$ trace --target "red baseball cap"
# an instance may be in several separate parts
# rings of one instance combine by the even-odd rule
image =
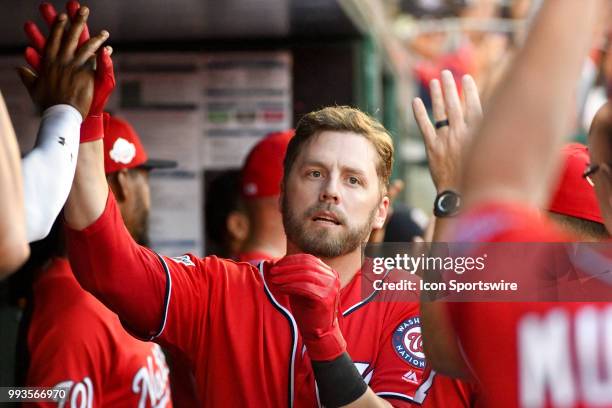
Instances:
[[[552,199],[551,203],[549,207],[549,211],[557,213],[600,223],[604,223],[596,197],[594,189],[582,175],[590,160],[587,146],[579,143],[570,143],[561,150],[565,161],[563,171],[558,188]]]
[[[175,161],[154,159],[149,159],[145,149],[141,142],[139,137],[133,128],[125,121],[104,112],[104,157],[105,171],[107,174],[115,172],[125,168],[144,167],[148,169],[159,168],[169,168],[176,167],[177,163]]]
[[[286,131],[270,133],[257,143],[248,155],[242,170],[241,190],[244,198],[257,198],[273,196],[280,194],[280,187],[283,175],[283,163],[288,144],[295,131],[291,129]]]

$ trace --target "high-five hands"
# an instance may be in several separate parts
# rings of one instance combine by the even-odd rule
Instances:
[[[457,190],[461,174],[462,156],[464,148],[468,145],[472,134],[482,119],[482,109],[477,87],[471,76],[465,75],[462,79],[462,84],[465,106],[464,110],[451,72],[446,70],[442,72],[442,87],[439,80],[433,79],[430,84],[430,91],[433,109],[434,124],[430,120],[421,98],[415,98],[412,104],[414,115],[424,140],[432,179],[438,192],[446,190]]]
[[[339,327],[337,315],[339,303],[340,281],[337,273],[317,257],[307,254],[286,255],[270,268],[268,281],[281,292],[289,296],[291,310],[303,339],[310,357],[314,361],[332,361],[346,351],[346,343]]]
[[[107,46],[98,51],[99,46],[108,38],[108,33],[103,31],[95,37],[90,38],[86,22],[89,11],[86,7],[81,7],[77,1],[71,0],[65,5],[72,24],[71,30],[81,27],[79,33],[68,37],[72,43],[71,48],[75,48],[78,53],[85,53],[87,62],[93,62],[93,55],[97,52],[93,94],[87,117],[82,124],[81,135],[81,142],[92,141],[103,137],[103,120],[102,113],[115,84],[113,65],[111,57],[112,48]],[[24,68],[20,70],[29,71],[35,75],[39,74],[44,67],[43,63],[47,48],[47,40],[35,23],[28,21],[24,27],[30,46],[26,48],[25,57],[28,64],[32,67],[33,71]],[[56,11],[50,3],[43,3],[40,7],[40,12],[44,20],[51,29],[51,38],[53,38],[53,27],[58,21],[60,16],[66,16],[62,13],[58,16]],[[81,64],[80,69],[91,70],[91,64]],[[78,22],[84,18],[82,25]],[[82,61],[72,61],[75,64]],[[76,38],[78,42],[74,45]]]

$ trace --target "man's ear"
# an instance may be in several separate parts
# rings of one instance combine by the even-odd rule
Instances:
[[[374,221],[372,227],[374,229],[378,229],[382,228],[385,224],[386,219],[388,215],[390,201],[389,197],[385,195],[381,200],[379,204],[376,212]]]
[[[122,169],[109,175],[107,179],[115,197],[118,202],[122,202],[126,201],[130,194],[130,184],[128,170],[126,169]]]
[[[226,222],[226,227],[229,234],[231,238],[236,240],[243,241],[248,237],[250,224],[247,216],[244,212],[240,211],[232,211],[228,216]]]

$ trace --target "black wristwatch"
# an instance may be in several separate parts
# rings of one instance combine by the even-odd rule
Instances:
[[[437,217],[450,217],[454,216],[458,214],[461,206],[461,196],[456,192],[452,190],[445,190],[438,194],[434,202],[434,215]]]

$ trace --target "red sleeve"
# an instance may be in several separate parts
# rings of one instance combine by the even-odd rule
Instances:
[[[125,227],[113,195],[110,191],[108,201],[102,216],[82,232],[67,228],[67,242],[71,266],[81,286],[95,296],[110,309],[116,313],[128,331],[146,340],[154,340],[166,347],[179,349],[189,356],[194,356],[195,345],[200,343],[207,325],[210,308],[215,308],[216,300],[222,297],[232,265],[237,264],[212,257],[200,259],[190,254],[172,258],[159,255],[151,250],[136,244]]]
[[[196,348],[206,334],[204,330],[207,325],[209,313],[209,308],[214,307],[214,303],[209,299],[213,296],[210,281],[210,274],[217,269],[211,265],[211,258],[200,259],[190,254],[181,256],[172,258],[164,256],[161,258],[169,272],[168,298],[165,304],[161,330],[156,336],[155,341],[166,347],[177,348],[189,358],[194,358],[197,353]]]
[[[432,384],[435,373],[429,369],[426,365],[422,342],[418,303],[396,303],[393,307],[381,337],[380,350],[373,368],[372,377],[369,385],[378,396],[385,399],[395,407],[409,407],[423,403]]]
[[[63,400],[66,407],[77,406],[100,407],[103,403],[103,391],[105,382],[111,374],[112,358],[111,350],[108,349],[109,340],[106,334],[108,330],[94,314],[85,312],[80,314],[83,319],[77,319],[79,314],[75,314],[75,320],[68,321],[57,319],[60,324],[53,329],[62,334],[45,336],[41,339],[33,339],[39,343],[34,346],[30,359],[26,385],[32,387],[54,387],[66,389],[66,394]],[[59,406],[56,402],[33,403],[33,406],[50,408]],[[82,403],[87,400],[87,404]]]
[[[155,336],[161,329],[163,311],[168,295],[168,279],[169,273],[161,257],[152,251],[135,243],[124,225],[112,192],[110,190],[104,212],[93,224],[81,231],[66,227],[67,248],[71,266],[77,279],[83,288],[90,292],[117,314],[130,329],[144,338]]]

